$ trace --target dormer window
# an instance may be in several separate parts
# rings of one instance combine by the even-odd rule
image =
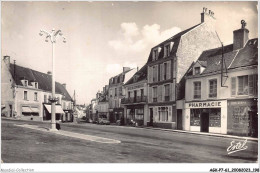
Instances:
[[[164,57],[166,57],[170,56],[170,44],[167,45],[163,48],[165,49],[164,52]]]
[[[195,67],[194,70],[195,75],[200,74],[200,67]]]
[[[35,82],[35,88],[39,89],[38,88],[38,82]]]
[[[159,48],[157,48],[153,49],[153,56],[152,54],[153,58],[153,61],[158,60],[159,54],[161,50],[160,46]]]
[[[27,87],[28,85],[28,81],[26,80],[24,80],[24,86]]]

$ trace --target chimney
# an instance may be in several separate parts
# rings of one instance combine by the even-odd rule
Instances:
[[[50,75],[53,73],[50,71],[48,71],[47,74]]]
[[[62,84],[65,89],[66,89],[66,83],[64,83]]]
[[[233,31],[233,50],[235,50],[243,48],[247,42],[249,38],[248,35],[249,37],[249,30],[245,28],[246,24],[247,23],[243,20],[241,20],[241,29],[240,29]]]
[[[3,61],[4,59],[5,64],[8,66],[10,66],[10,56],[6,56],[8,55],[4,56]]]
[[[203,22],[207,23],[205,22],[213,24],[214,27],[216,20],[214,16],[214,12],[211,10],[207,10],[207,8],[203,7],[203,12],[201,14],[201,23],[205,23]]]
[[[130,67],[123,67],[123,72],[126,72],[130,70]]]
[[[139,67],[137,65],[137,73],[139,71]]]

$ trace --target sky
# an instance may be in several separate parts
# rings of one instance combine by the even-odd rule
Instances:
[[[242,19],[246,21],[246,26],[249,30],[249,38],[254,38],[258,37],[258,9],[257,2],[163,2],[72,2],[74,1],[66,2],[20,2],[2,1],[1,12],[1,52],[2,56],[7,55],[11,56],[11,61],[16,60],[16,64],[42,72],[52,71],[52,51],[50,42],[46,43],[44,37],[39,37],[39,31],[42,29],[50,32],[53,28],[57,30],[61,30],[67,41],[65,44],[59,39],[55,45],[55,67],[56,81],[67,84],[67,89],[72,96],[75,89],[77,103],[82,104],[88,104],[98,91],[108,84],[110,78],[122,72],[123,67],[137,67],[141,68],[147,61],[151,48],[181,31],[200,23],[200,17],[203,7],[213,11],[216,19],[216,30],[224,45],[232,43],[233,39],[233,31],[240,28]]]

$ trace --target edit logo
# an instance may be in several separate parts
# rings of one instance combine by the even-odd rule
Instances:
[[[232,153],[240,151],[245,150],[249,147],[246,146],[247,140],[247,138],[243,143],[239,142],[235,143],[237,142],[233,141],[231,142],[229,147],[227,149],[228,154],[232,154]]]

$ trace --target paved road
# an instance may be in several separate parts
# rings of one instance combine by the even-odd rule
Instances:
[[[92,124],[73,125],[65,124],[61,125],[62,130],[118,140],[122,142],[117,144],[107,144],[83,140],[39,131],[22,127],[14,126],[20,124],[30,124],[48,128],[49,124],[36,122],[16,121],[6,120],[2,119],[2,161],[9,163],[40,163],[44,162],[61,163],[242,163],[251,162],[255,163],[257,159],[258,149],[258,142],[250,141],[246,142],[247,149],[228,155],[226,149],[234,139],[182,133],[164,131],[131,127],[107,126]],[[243,142],[243,140],[235,139],[235,141]]]

